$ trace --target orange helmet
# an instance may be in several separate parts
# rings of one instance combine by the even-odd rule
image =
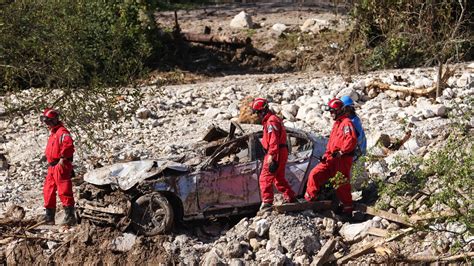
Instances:
[[[268,102],[266,99],[262,98],[256,98],[252,101],[251,106],[252,110],[254,113],[266,111],[268,110]]]

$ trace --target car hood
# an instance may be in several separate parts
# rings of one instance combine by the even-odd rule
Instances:
[[[159,174],[168,169],[184,173],[189,171],[189,166],[168,160],[144,160],[140,161],[134,161],[123,163],[118,163],[89,171],[84,176],[84,181],[96,185],[117,185],[123,190],[127,190],[131,188],[141,181]]]

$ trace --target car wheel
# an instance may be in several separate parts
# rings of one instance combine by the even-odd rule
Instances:
[[[173,226],[174,216],[173,208],[167,199],[159,193],[152,193],[140,197],[136,200],[134,205],[132,208],[132,225],[137,232],[144,235],[151,236],[164,233],[169,232]]]

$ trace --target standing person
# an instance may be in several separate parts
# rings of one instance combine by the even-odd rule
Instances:
[[[276,188],[283,193],[285,203],[296,202],[295,194],[285,178],[285,168],[288,157],[288,147],[286,143],[286,130],[282,122],[282,120],[271,111],[269,109],[267,100],[262,98],[255,98],[251,105],[252,111],[257,114],[263,126],[263,132],[262,143],[263,147],[266,151],[259,180],[262,202],[260,210],[269,210],[273,204],[274,197],[273,188],[273,183],[275,183]]]
[[[357,115],[355,111],[354,103],[350,96],[341,96],[341,100],[344,104],[345,111],[348,115],[352,122],[356,132],[357,140],[357,145],[354,156],[354,161],[357,161],[360,157],[365,155],[366,154],[367,146],[367,142],[365,133],[360,119]]]
[[[76,222],[72,184],[71,177],[73,168],[72,161],[74,150],[73,140],[68,130],[64,127],[63,123],[59,120],[59,112],[53,109],[48,108],[44,110],[43,114],[40,118],[43,123],[48,127],[50,134],[45,151],[46,159],[48,163],[48,170],[43,189],[44,202],[44,206],[46,210],[44,221],[50,224],[54,224],[56,208],[56,191],[57,191],[65,211],[65,217],[63,223],[69,225],[74,225]]]
[[[327,108],[330,113],[334,123],[326,149],[321,161],[316,167],[311,170],[308,179],[305,197],[306,201],[315,201],[320,188],[331,178],[335,177],[339,171],[343,176],[343,180],[339,181],[336,188],[336,194],[343,205],[343,213],[351,215],[353,210],[350,179],[350,173],[353,160],[353,153],[357,143],[356,133],[353,125],[347,114],[344,111],[344,103],[339,99],[336,98],[329,101]]]

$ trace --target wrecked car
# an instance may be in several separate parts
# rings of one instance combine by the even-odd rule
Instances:
[[[261,203],[259,184],[259,177],[265,152],[261,144],[262,131],[245,134],[238,124],[231,123],[230,133],[214,126],[206,135],[202,147],[202,161],[196,165],[169,160],[148,160],[124,162],[92,170],[85,174],[78,198],[78,216],[82,219],[88,219],[96,223],[106,223],[124,229],[130,225],[137,231],[145,235],[153,235],[168,232],[176,221],[183,221],[255,213]],[[293,190],[300,196],[304,194],[307,177],[311,169],[318,163],[328,140],[300,130],[287,128],[287,143],[289,147],[289,154],[286,169],[286,177]],[[235,128],[239,128],[243,132],[237,135]]]

